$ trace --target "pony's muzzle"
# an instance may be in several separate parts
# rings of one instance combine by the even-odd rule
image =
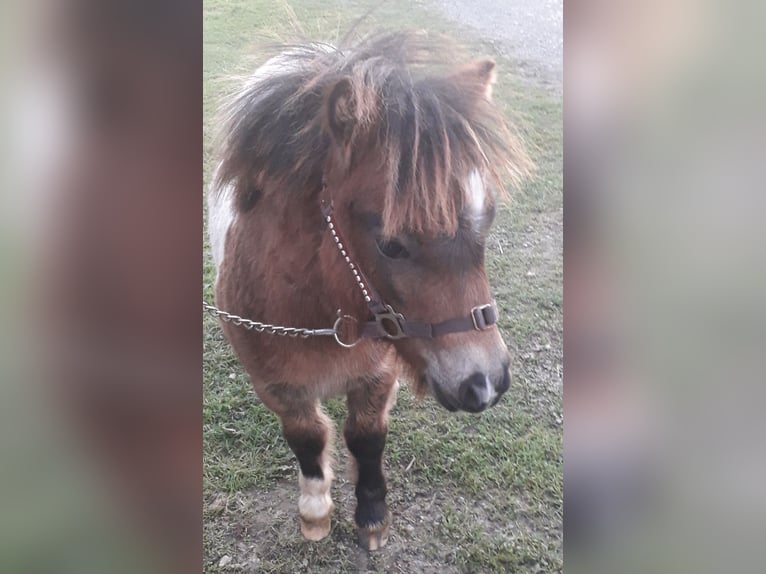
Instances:
[[[480,371],[474,372],[463,380],[454,385],[440,384],[435,380],[428,378],[432,392],[437,401],[448,410],[453,412],[459,410],[474,413],[479,413],[497,404],[504,393],[509,389],[511,381],[509,362],[503,364],[499,370],[492,374]]]
[[[507,367],[503,369],[502,375],[494,380],[487,375],[479,372],[473,374],[459,385],[458,398],[459,402],[458,407],[462,410],[473,413],[481,412],[494,405],[498,402],[502,395],[510,387],[510,371]]]

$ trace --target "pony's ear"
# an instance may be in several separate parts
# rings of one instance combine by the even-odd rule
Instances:
[[[350,146],[357,121],[357,108],[350,80],[345,78],[338,81],[330,90],[326,98],[325,105],[328,128],[336,143],[343,148]]]
[[[473,62],[465,66],[455,74],[453,78],[456,82],[460,83],[465,89],[489,100],[492,98],[492,90],[497,78],[496,68],[496,64],[494,60],[490,58],[485,58]]]

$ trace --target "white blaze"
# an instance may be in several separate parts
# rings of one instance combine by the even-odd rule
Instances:
[[[476,228],[480,224],[485,214],[486,192],[482,177],[478,170],[473,170],[469,175],[465,187],[466,201],[470,215]]]

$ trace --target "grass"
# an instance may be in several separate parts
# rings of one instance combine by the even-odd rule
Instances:
[[[337,506],[332,534],[321,543],[306,543],[299,537],[297,517],[297,465],[282,437],[277,418],[259,403],[213,318],[204,317],[204,418],[205,572],[557,572],[562,570],[562,414],[561,391],[562,337],[562,109],[560,96],[513,73],[514,63],[495,54],[492,47],[429,11],[424,3],[390,0],[368,18],[363,28],[425,28],[463,39],[477,55],[495,55],[501,75],[494,96],[516,122],[538,167],[535,178],[501,210],[488,244],[487,269],[501,312],[501,330],[515,353],[513,386],[500,405],[479,416],[448,413],[429,399],[418,404],[404,387],[392,412],[386,454],[393,525],[389,544],[383,551],[369,555],[356,547],[353,525],[353,486],[343,478],[344,450],[339,442],[333,497]],[[291,37],[291,11],[301,24],[306,37],[331,41],[372,4],[353,0],[295,0],[289,5],[268,0],[205,0],[204,28],[205,177],[211,175],[215,109],[234,84],[232,77],[250,72],[258,63],[258,45]],[[207,252],[203,281],[205,299],[212,299],[213,266]],[[325,406],[339,427],[346,409],[338,398]]]

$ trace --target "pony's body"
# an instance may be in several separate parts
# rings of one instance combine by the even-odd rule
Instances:
[[[217,263],[216,300],[220,307],[263,322],[282,325],[321,328],[331,326],[337,317],[337,309],[344,304],[343,313],[355,312],[358,302],[349,307],[348,294],[339,295],[350,288],[349,274],[334,251],[330,251],[329,267],[338,267],[337,276],[341,285],[325,284],[321,259],[316,256],[325,236],[318,209],[299,194],[287,194],[286,199],[271,208],[254,209],[244,213],[237,213],[230,189],[220,196],[211,196],[209,214],[219,236],[211,235],[211,249],[222,258]],[[342,348],[333,341],[322,338],[291,338],[259,336],[242,329],[227,329],[226,334],[235,349],[258,349],[252,353],[239,353],[239,357],[258,389],[257,381],[270,386],[288,380],[291,387],[321,399],[345,392],[349,381],[390,372],[398,367],[393,348],[371,341],[363,341],[352,350]],[[256,238],[251,230],[264,230]],[[298,242],[304,249],[296,249]],[[364,307],[357,316],[363,316]]]
[[[450,76],[429,75],[418,64],[424,45],[412,35],[380,35],[344,52],[319,43],[289,50],[261,67],[229,107],[222,157],[209,201],[211,245],[217,270],[216,299],[220,309],[265,323],[295,327],[328,328],[336,321],[338,310],[362,322],[371,313],[330,233],[319,206],[333,203],[337,224],[345,233],[350,256],[387,301],[408,317],[438,321],[467,312],[490,297],[483,266],[484,240],[494,212],[494,198],[485,183],[505,167],[521,170],[525,161],[488,98],[495,64],[485,61],[459,69]],[[419,395],[431,390],[447,408],[479,411],[496,402],[509,385],[508,354],[496,328],[480,332],[450,334],[435,340],[361,339],[353,349],[341,348],[331,337],[298,338],[278,337],[224,324],[225,333],[250,376],[257,395],[282,421],[284,433],[301,466],[299,510],[303,535],[316,540],[329,533],[332,425],[320,408],[320,399],[346,393],[350,412],[343,435],[358,467],[356,520],[363,545],[373,550],[385,543],[389,523],[381,461],[389,414],[399,376],[405,371]]]

